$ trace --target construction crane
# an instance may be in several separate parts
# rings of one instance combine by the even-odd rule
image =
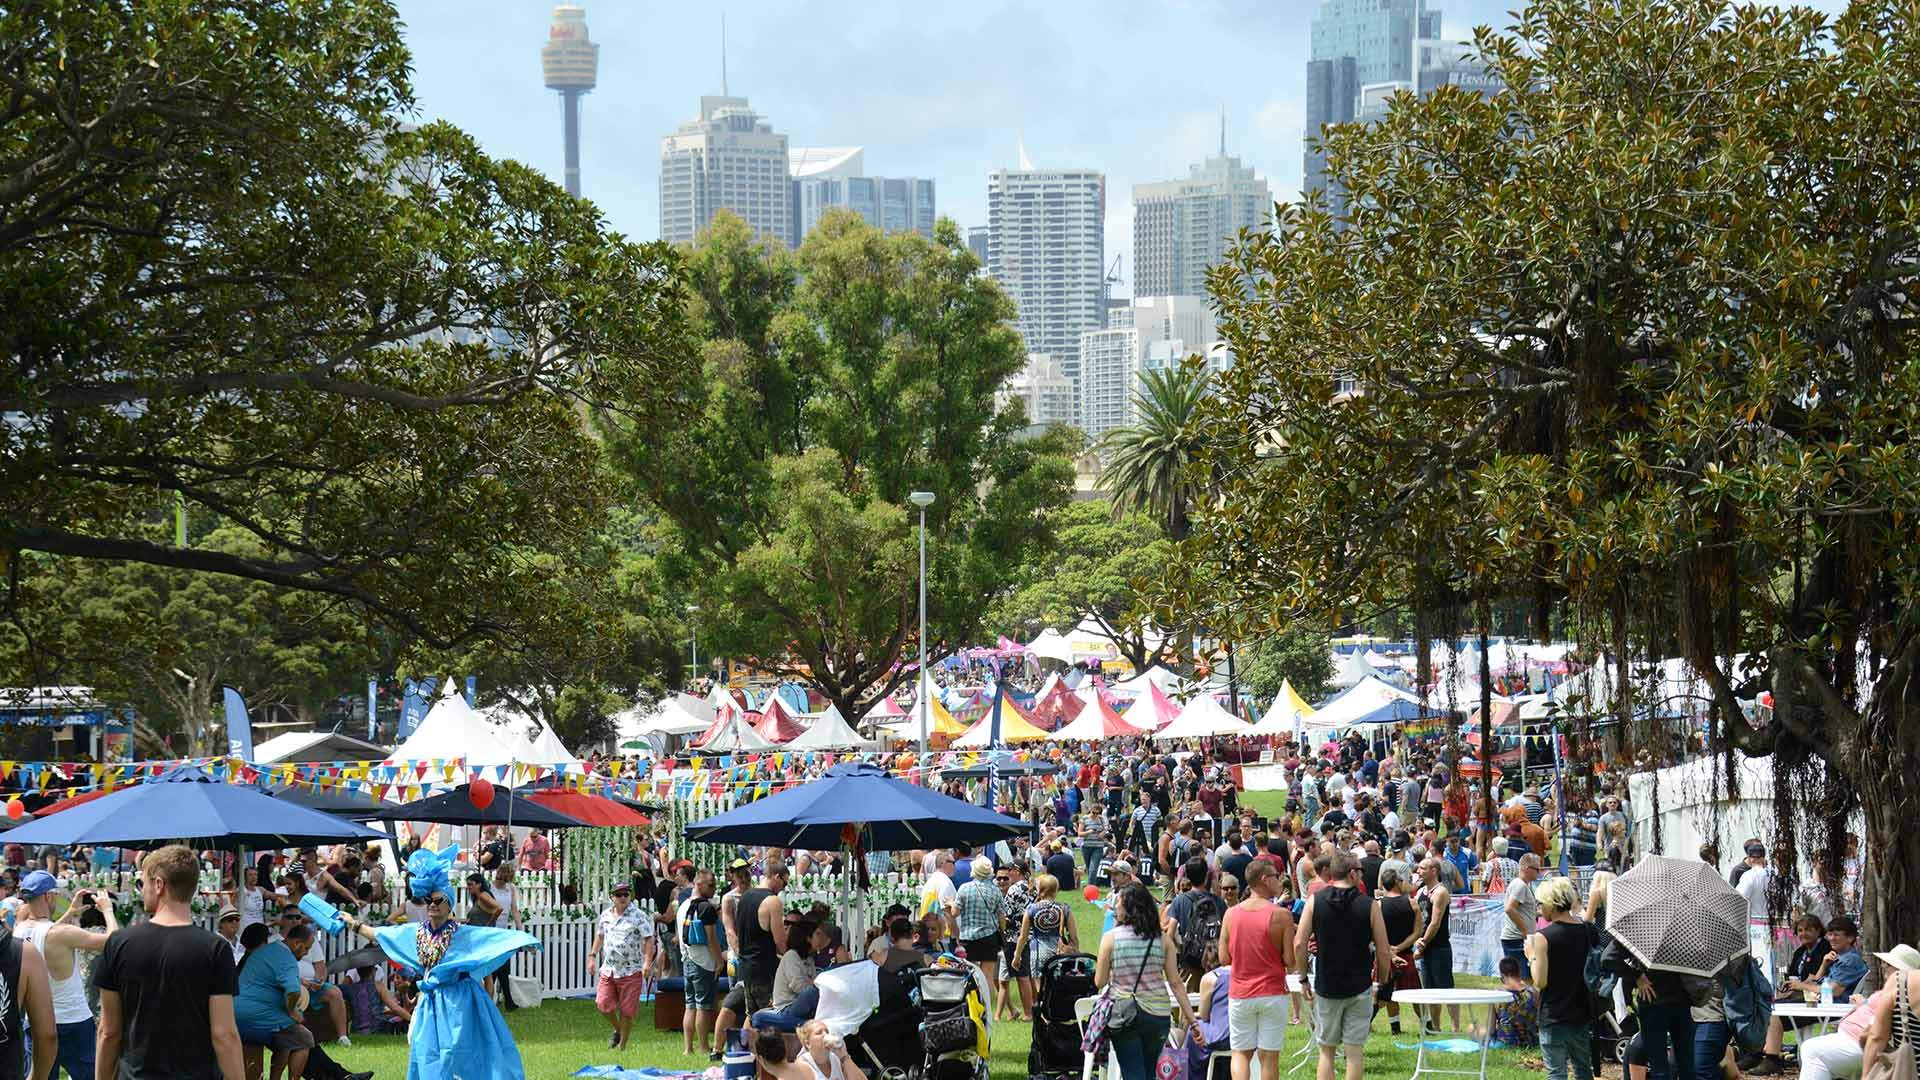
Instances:
[[[1117,254],[1105,273],[1104,284],[1110,286],[1123,283],[1125,279],[1120,272],[1125,252]]]

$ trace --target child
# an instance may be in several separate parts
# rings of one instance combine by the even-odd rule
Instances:
[[[410,1009],[389,989],[384,978],[375,966],[366,965],[355,968],[355,979],[342,985],[348,1006],[353,1034],[383,1034],[404,1032],[411,1019]]]
[[[1539,996],[1533,984],[1523,977],[1518,960],[1512,957],[1503,957],[1499,964],[1502,987],[1514,996],[1511,1004],[1494,1006],[1489,1037],[1493,1042],[1508,1047],[1534,1046],[1538,1044]]]

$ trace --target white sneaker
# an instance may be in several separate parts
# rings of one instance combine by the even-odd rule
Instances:
[[[353,1045],[349,1036],[342,1034],[336,1041],[336,1045],[342,1048],[351,1048]]]

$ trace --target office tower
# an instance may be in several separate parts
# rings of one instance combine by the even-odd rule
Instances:
[[[792,243],[792,193],[788,172],[788,136],[775,131],[752,110],[746,98],[723,95],[701,97],[699,117],[680,125],[675,133],[662,140],[660,194],[661,239],[678,243],[691,242],[720,209],[730,210],[749,225],[755,238],[770,240],[784,246]]]
[[[1080,427],[1089,439],[1097,440],[1109,430],[1127,424],[1132,417],[1132,397],[1139,360],[1137,331],[1130,326],[1113,326],[1118,316],[1110,311],[1108,328],[1084,333],[1081,338]]]
[[[1415,47],[1418,39],[1439,37],[1440,12],[1426,10],[1425,0],[1324,0],[1311,25],[1310,57],[1306,72],[1306,103],[1303,190],[1328,189],[1325,154],[1316,146],[1325,125],[1355,121],[1362,90],[1376,84],[1399,82],[1410,88],[1416,86]],[[1339,192],[1328,190],[1330,205],[1339,210]]]
[[[967,232],[967,246],[978,261],[983,273],[988,264],[990,241],[990,229],[986,226],[975,226],[969,228]]]
[[[1424,38],[1417,43],[1416,62],[1418,94],[1424,97],[1447,85],[1487,95],[1496,94],[1504,88],[1504,84],[1476,55],[1474,45],[1470,42],[1442,40],[1435,38]]]
[[[547,87],[560,93],[563,105],[564,185],[569,194],[578,197],[581,193],[579,112],[580,98],[596,87],[599,46],[591,42],[582,7],[562,3],[553,10],[548,42],[541,49],[544,82]]]
[[[1029,354],[1023,370],[1008,378],[998,396],[1001,402],[1016,400],[1023,404],[1029,425],[1069,424],[1074,422],[1077,404],[1075,384],[1058,360],[1045,354]]]
[[[931,240],[936,215],[934,180],[914,178],[866,177],[863,172],[861,148],[797,148],[790,151],[789,162],[792,178],[793,230],[792,245],[797,246],[817,226],[823,213],[836,208],[856,211],[870,224],[887,233],[915,232]]]
[[[1262,229],[1271,217],[1272,198],[1266,182],[1237,158],[1226,154],[1223,122],[1221,153],[1191,167],[1188,179],[1134,186],[1134,296],[1205,295],[1207,270],[1223,261],[1241,229]]]
[[[991,172],[988,187],[989,242],[988,271],[1016,304],[1018,328],[1029,351],[1050,356],[1076,386],[1080,371],[1078,352],[1082,333],[1104,327],[1106,290],[1104,240],[1105,175],[1092,169],[1018,169]]]

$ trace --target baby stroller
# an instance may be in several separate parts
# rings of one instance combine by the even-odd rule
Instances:
[[[880,1080],[884,1077],[902,1078],[920,1067],[923,1056],[919,1037],[920,1011],[912,1002],[915,968],[892,972],[882,968],[878,973],[878,1005],[874,1012],[846,1042],[849,1053],[860,1063],[871,1080]]]
[[[1083,953],[1062,953],[1047,959],[1039,973],[1039,992],[1035,1007],[1032,1040],[1028,1066],[1030,1080],[1071,1080],[1081,1074],[1084,1056],[1081,1049],[1081,1035],[1075,1012],[1076,1002],[1094,994],[1095,956]]]
[[[975,966],[959,961],[949,961],[944,957],[939,965],[919,970],[915,995],[922,1017],[919,1028],[923,1056],[920,1072],[921,1080],[988,1080],[990,1043],[989,1019]]]

